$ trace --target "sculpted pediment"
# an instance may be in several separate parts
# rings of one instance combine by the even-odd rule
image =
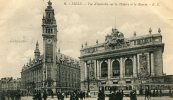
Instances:
[[[129,42],[125,40],[124,35],[124,34],[120,32],[116,29],[112,29],[111,35],[107,35],[105,38],[105,48],[108,49],[112,48],[113,49],[117,48],[121,48],[125,46],[126,46],[130,45],[127,43]]]

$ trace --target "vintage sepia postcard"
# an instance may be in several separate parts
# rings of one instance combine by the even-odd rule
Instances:
[[[136,95],[139,100],[143,98],[148,93],[152,94],[153,98],[162,98],[159,100],[171,99],[173,96],[173,43],[172,35],[173,28],[173,6],[172,8],[173,1],[169,0],[165,1],[166,0],[0,0],[0,83],[0,100],[7,97],[7,94],[16,94],[16,98],[22,96],[22,100],[31,100],[31,98],[26,98],[26,96],[34,96],[35,93],[41,93],[44,97],[56,95],[60,94],[61,98],[64,92],[69,100],[67,95],[74,96],[72,92],[75,94],[79,94],[81,98],[84,96],[97,98],[101,100],[111,98],[110,94],[116,93],[120,93],[125,100]],[[92,98],[86,98],[89,100]]]

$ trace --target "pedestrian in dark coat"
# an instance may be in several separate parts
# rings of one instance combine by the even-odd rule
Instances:
[[[61,100],[61,93],[59,92],[57,92],[57,96],[58,100]]]
[[[52,90],[51,91],[51,97],[54,98],[54,94]]]
[[[109,100],[113,100],[113,93],[112,93],[110,94],[109,95]]]
[[[82,91],[81,92],[80,90],[79,95],[80,100],[83,100]]]
[[[61,100],[64,100],[64,93],[61,93]]]
[[[149,100],[149,96],[150,94],[148,89],[145,90],[145,100],[147,99],[148,100]]]
[[[116,93],[116,100],[120,100],[121,99],[121,95],[120,90]]]
[[[39,91],[38,94],[38,100],[42,100],[41,91]]]
[[[130,100],[133,100],[133,91],[130,91]]]
[[[43,93],[43,99],[46,100],[47,100],[47,94],[45,90]]]
[[[112,96],[112,100],[117,100],[115,91]]]
[[[84,91],[82,95],[85,100],[86,94],[85,96],[86,93]]]
[[[156,91],[156,95],[157,97],[159,93],[158,92],[158,88]]]
[[[121,91],[120,95],[121,93],[120,100],[123,100],[124,93],[122,89]]]
[[[171,89],[169,89],[169,95],[171,98]]]
[[[100,91],[98,94],[98,100],[105,100],[105,95],[103,91]]]
[[[70,96],[70,100],[77,100],[77,96],[73,91]]]
[[[160,89],[159,94],[160,98],[162,95],[162,90]]]
[[[37,93],[35,91],[33,94],[33,100],[37,100]]]
[[[153,97],[155,97],[156,91],[155,93],[155,88],[153,91],[153,95],[152,93]]]
[[[136,91],[134,90],[130,92],[130,100],[137,100]]]

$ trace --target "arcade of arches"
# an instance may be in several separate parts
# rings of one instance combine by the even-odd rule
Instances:
[[[133,69],[136,69],[136,67],[137,66],[133,65],[133,58],[125,58],[127,59],[123,59],[125,60],[121,62],[123,63],[120,63],[120,59],[110,59],[101,61],[97,60],[98,63],[100,63],[100,67],[98,65],[97,68],[98,69],[100,68],[100,72],[102,72],[97,74],[100,74],[98,77],[100,76],[101,80],[103,78],[117,78],[121,76],[122,77],[129,77],[133,75],[133,74],[137,72],[133,72]],[[98,71],[99,73],[99,70]]]
[[[84,73],[86,80],[87,78],[89,73],[88,72],[95,74],[91,77],[91,75],[89,75],[90,77],[90,79],[94,79],[100,80],[100,85],[97,85],[101,88],[105,88],[103,89],[107,90],[111,88],[111,89],[115,89],[122,88],[126,90],[128,89],[128,90],[133,88],[133,78],[137,78],[137,75],[140,70],[140,67],[137,66],[140,64],[140,56],[143,54],[139,54],[135,55],[132,55],[124,57],[118,57],[103,59],[87,60],[91,62],[90,63],[89,65],[87,61],[85,63],[85,75]],[[149,53],[145,53],[147,60],[149,60]],[[120,86],[121,83],[124,86]],[[153,71],[147,70],[150,72],[152,72]],[[149,66],[147,67],[151,67],[153,66]],[[149,68],[147,69],[151,69],[153,68]],[[149,61],[146,62],[151,62]],[[122,80],[124,81],[119,81]],[[91,81],[92,84],[92,80]]]
[[[113,60],[111,65],[113,65],[109,67],[113,67],[110,69],[112,69],[112,73],[110,74],[112,78],[120,77],[120,62],[117,60]],[[128,76],[134,75],[133,74],[133,61],[130,59],[126,59],[125,62],[125,74],[123,75]],[[108,77],[108,72],[109,74],[108,69],[108,62],[104,61],[101,63],[101,78],[105,78]]]

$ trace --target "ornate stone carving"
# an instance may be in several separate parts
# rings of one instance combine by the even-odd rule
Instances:
[[[111,35],[107,35],[105,39],[105,47],[106,49],[113,48],[111,49],[119,48],[129,45],[129,42],[127,41],[125,41],[124,34],[120,32],[116,29],[112,29],[112,31]]]
[[[89,75],[89,79],[92,80],[96,79],[95,78],[94,73],[95,75],[94,70],[94,64],[92,61],[86,65],[88,66],[88,70],[87,70]]]
[[[90,71],[90,80],[91,80],[95,79],[94,72],[94,68],[93,64],[91,64]]]
[[[148,64],[149,62],[147,60],[147,54],[143,54],[139,56],[140,69],[140,73],[141,77],[147,77],[149,75],[148,68]]]

